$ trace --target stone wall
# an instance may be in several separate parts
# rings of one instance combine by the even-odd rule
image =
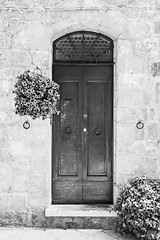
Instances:
[[[45,207],[51,203],[51,128],[50,120],[30,120],[31,126],[29,130],[25,130],[22,126],[23,122],[28,119],[14,115],[13,88],[16,76],[25,70],[32,69],[38,65],[42,69],[43,73],[51,77],[52,67],[52,44],[54,40],[66,33],[78,30],[89,30],[102,33],[109,36],[114,40],[115,50],[114,93],[114,192],[115,200],[120,188],[132,177],[145,175],[154,178],[159,178],[160,174],[160,109],[160,26],[160,0],[65,0],[1,0],[0,6],[0,120],[0,224],[8,224],[23,223],[31,225],[41,221]],[[144,124],[144,128],[140,130],[136,129],[136,124],[140,119]]]

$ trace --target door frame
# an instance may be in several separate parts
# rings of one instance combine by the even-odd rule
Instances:
[[[112,172],[113,186],[112,184],[113,196],[113,205],[116,201],[117,195],[117,178],[116,169],[117,165],[116,163],[117,153],[116,155],[117,149],[116,133],[117,131],[117,81],[118,75],[117,68],[118,50],[117,52],[119,42],[117,38],[113,37],[112,35],[105,31],[98,31],[105,36],[109,36],[112,39],[114,48],[113,55],[113,126],[113,145]],[[48,169],[50,174],[49,173],[48,180],[48,206],[52,206],[52,195],[52,155],[53,151],[52,146],[53,148],[52,140],[53,134],[51,129],[50,142],[50,148],[51,152],[50,156],[51,156],[48,166],[49,165]],[[51,43],[52,43],[64,35],[78,30],[79,32],[80,26],[78,29],[73,27],[72,32],[70,28],[66,28],[66,29],[57,33],[56,32],[53,38],[52,36]],[[55,63],[53,59],[53,44],[50,53],[50,61],[49,66],[50,64],[50,70],[52,79],[54,79],[54,65],[63,65],[66,63],[58,62],[60,63]],[[51,117],[50,124],[52,127],[52,121],[53,119]],[[103,64],[102,62],[102,65],[110,65],[110,63],[106,64],[107,63]],[[97,30],[93,29],[94,33],[95,32]],[[71,64],[75,65],[77,64],[73,63]],[[86,31],[89,29],[85,29]],[[94,63],[92,63],[93,67]],[[83,64],[82,62],[81,65]]]
[[[103,66],[104,67],[111,66],[113,67],[112,82],[112,140],[111,144],[112,148],[112,162],[111,169],[112,179],[111,177],[112,183],[112,200],[114,205],[114,63],[99,63],[95,64],[95,63],[90,64],[86,63],[72,63],[54,62],[52,66],[52,75],[54,80],[54,66],[71,66],[69,67],[76,66],[95,66],[99,67]],[[53,120],[52,118],[52,137],[51,148],[52,152],[51,157],[51,193],[51,205],[53,205],[56,203],[53,203],[53,171],[54,171],[53,167],[54,147],[54,136],[53,131],[54,133],[53,127],[54,129]]]

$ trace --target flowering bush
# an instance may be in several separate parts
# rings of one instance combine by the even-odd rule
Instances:
[[[119,231],[123,233],[130,233],[141,239],[158,239],[157,235],[160,221],[160,181],[158,180],[148,179],[144,177],[142,178],[138,178],[131,180],[128,186],[122,191],[117,199],[115,206],[119,219],[118,224]]]
[[[14,97],[15,103],[15,113],[21,115],[19,116],[23,116],[27,115],[34,119],[42,117],[43,120],[50,116],[52,115],[50,114],[55,114],[57,111],[56,105],[59,98],[58,90],[59,88],[58,84],[46,77],[42,76],[42,74],[35,71],[34,72],[26,71],[25,72],[17,77],[17,81],[14,87],[14,89],[13,93],[16,94],[15,99]]]

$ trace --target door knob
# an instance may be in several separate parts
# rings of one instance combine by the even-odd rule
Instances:
[[[66,135],[67,134],[71,134],[72,130],[70,127],[66,127],[65,130]]]

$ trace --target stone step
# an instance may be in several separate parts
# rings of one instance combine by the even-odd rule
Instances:
[[[70,229],[114,229],[117,221],[117,214],[112,210],[111,209],[111,205],[104,204],[96,205],[70,205],[66,204],[68,205],[52,205],[47,208],[45,212],[45,215],[47,219],[47,226],[54,228]]]

